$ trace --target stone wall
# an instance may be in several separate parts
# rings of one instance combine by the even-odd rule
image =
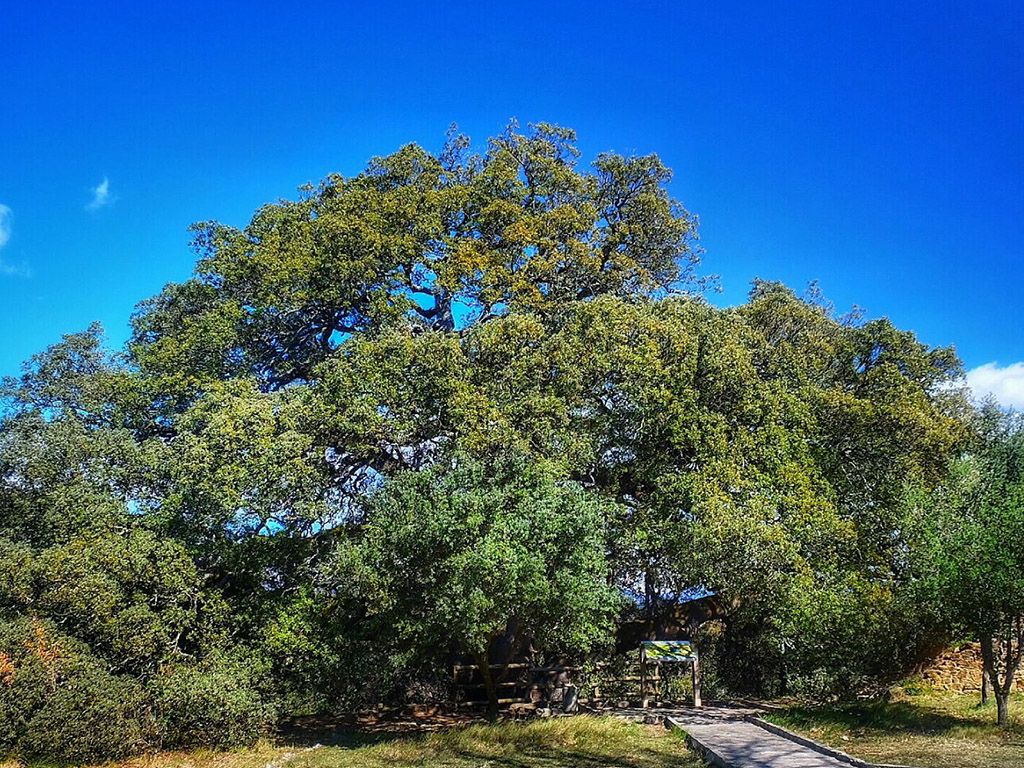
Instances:
[[[967,643],[944,650],[931,660],[922,665],[921,672],[922,680],[936,690],[958,693],[971,693],[980,692],[981,687],[982,663],[979,643]],[[1014,691],[1024,691],[1024,664],[1015,677]]]

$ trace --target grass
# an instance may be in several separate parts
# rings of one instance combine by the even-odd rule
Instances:
[[[824,707],[790,707],[766,716],[768,720],[868,761],[935,768],[1005,768],[1024,765],[1024,695],[1016,695],[1011,702],[1011,725],[1005,729],[996,726],[994,703],[981,708],[975,696],[924,694],[905,696],[889,702],[874,702]]]
[[[210,751],[168,752],[144,756],[117,763],[116,768],[561,768],[697,768],[703,764],[690,752],[681,738],[658,727],[628,723],[611,718],[577,717],[532,721],[527,723],[505,722],[492,725],[478,724],[425,735],[348,734],[327,745],[287,745],[264,743],[250,749],[221,752]],[[0,763],[0,768],[26,768],[14,763]]]

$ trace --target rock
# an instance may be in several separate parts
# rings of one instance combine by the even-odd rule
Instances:
[[[536,713],[536,704],[523,702],[521,703],[511,703],[508,708],[508,713],[513,719],[517,719],[530,716]]]
[[[578,710],[578,691],[575,685],[568,685],[565,689],[562,705],[562,710],[566,713],[575,714]]]

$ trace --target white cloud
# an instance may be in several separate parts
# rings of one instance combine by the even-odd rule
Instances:
[[[0,203],[0,250],[10,241],[13,227],[13,213],[9,206]],[[31,277],[31,271],[27,263],[13,264],[0,257],[0,276],[7,277]]]
[[[31,277],[31,270],[26,263],[19,264],[11,264],[0,257],[0,276],[11,277],[18,277],[27,278]]]
[[[4,247],[9,240],[11,235],[13,213],[9,207],[0,203],[0,248]]]
[[[91,201],[86,206],[86,210],[91,211],[96,211],[114,202],[113,196],[111,195],[109,178],[104,177],[102,181],[95,187],[91,189],[92,197]]]
[[[1018,409],[1024,409],[1024,362],[1017,362],[1001,367],[995,361],[977,367],[967,372],[967,383],[976,398],[981,399],[991,395],[1003,406]]]

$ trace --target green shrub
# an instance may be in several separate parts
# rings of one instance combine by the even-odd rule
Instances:
[[[0,753],[16,752],[27,757],[41,757],[70,762],[94,761],[122,757],[142,750],[154,729],[141,686],[131,678],[110,674],[83,643],[60,634],[47,622],[31,619],[0,623]]]
[[[275,714],[261,690],[260,682],[264,672],[261,662],[242,655],[217,655],[195,665],[182,665],[169,668],[152,681],[151,687],[163,745],[167,747],[189,747],[196,746],[221,747],[251,744],[267,731]]]
[[[114,759],[134,754],[144,749],[152,732],[151,720],[140,685],[130,678],[112,675],[91,661],[79,663],[76,668],[67,670],[64,680],[28,721],[17,750],[24,755],[42,757],[76,763]]]
[[[908,696],[916,696],[929,694],[934,692],[934,687],[932,683],[923,679],[920,674],[912,674],[899,681],[894,687],[894,690],[899,691]]]

